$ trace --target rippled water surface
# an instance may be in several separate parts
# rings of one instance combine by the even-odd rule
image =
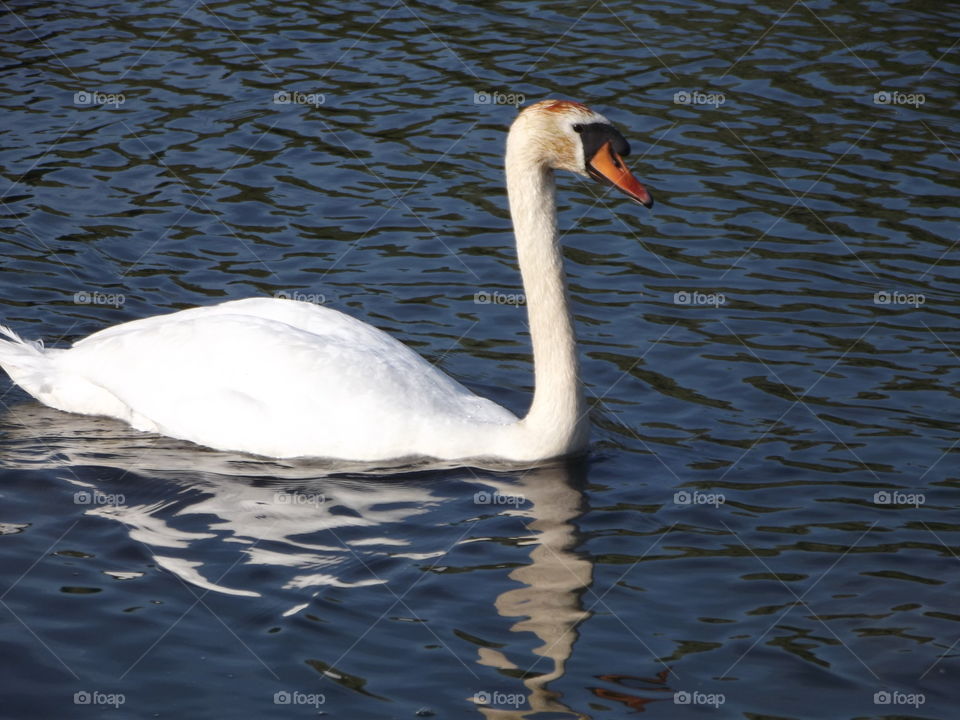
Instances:
[[[524,472],[431,468],[392,474],[330,471],[317,463],[267,463],[138,433],[117,423],[48,411],[3,378],[0,426],[0,714],[4,717],[108,717],[566,718],[955,718],[958,698],[960,519],[957,514],[960,362],[958,221],[960,19],[949,3],[899,2],[391,2],[323,6],[309,2],[12,2],[1,5],[0,316],[21,333],[60,346],[113,323],[224,299],[295,294],[346,311],[397,336],[466,384],[522,414],[532,383],[527,332],[502,176],[502,149],[514,102],[564,96],[586,102],[618,124],[633,146],[630,165],[657,198],[652,213],[572,175],[560,180],[560,220],[595,430],[589,457]]]

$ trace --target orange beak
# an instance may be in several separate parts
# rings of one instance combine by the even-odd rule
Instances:
[[[589,162],[587,170],[594,179],[607,181],[627,195],[648,208],[652,207],[653,199],[645,187],[634,177],[621,158],[613,149],[610,142],[605,142]]]

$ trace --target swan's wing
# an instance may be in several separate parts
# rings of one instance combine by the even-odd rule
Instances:
[[[308,455],[370,460],[419,454],[443,455],[437,437],[457,443],[476,426],[509,424],[517,419],[507,410],[473,394],[398,341],[374,327],[331,309],[288,300],[250,299],[135,321],[96,333],[55,358],[60,372],[87,381],[117,400],[102,407],[59,407],[77,412],[114,415],[138,427],[214,447],[281,457]]]
[[[385,341],[403,346],[398,341],[374,327],[341,312],[312,303],[272,298],[248,298],[208,306],[196,307],[169,314],[153,316],[106,328],[76,342],[73,347],[89,345],[114,336],[127,335],[134,331],[147,331],[176,322],[199,319],[210,319],[229,315],[251,317],[277,321],[298,329],[326,336],[335,335],[363,340],[365,344]]]

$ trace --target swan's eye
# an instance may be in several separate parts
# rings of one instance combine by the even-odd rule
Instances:
[[[576,124],[572,126],[574,131],[579,134],[583,132],[584,128],[585,127],[581,124]]]
[[[583,147],[585,161],[589,162],[604,145],[609,143],[612,149],[617,155],[624,156],[629,155],[629,146],[626,141],[614,127],[607,123],[597,122],[586,124],[578,124],[573,126],[574,130],[580,134]]]

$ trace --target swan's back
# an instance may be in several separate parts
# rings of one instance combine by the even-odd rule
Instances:
[[[374,460],[437,453],[438,437],[447,445],[443,453],[455,458],[464,442],[475,442],[475,432],[517,422],[509,411],[473,394],[386,333],[335,310],[303,302],[275,299],[246,299],[134,321],[95,333],[67,350],[42,352],[54,376],[38,388],[25,388],[43,402],[65,410],[118,417],[137,427],[224,450],[238,449],[274,457],[321,456]]]

